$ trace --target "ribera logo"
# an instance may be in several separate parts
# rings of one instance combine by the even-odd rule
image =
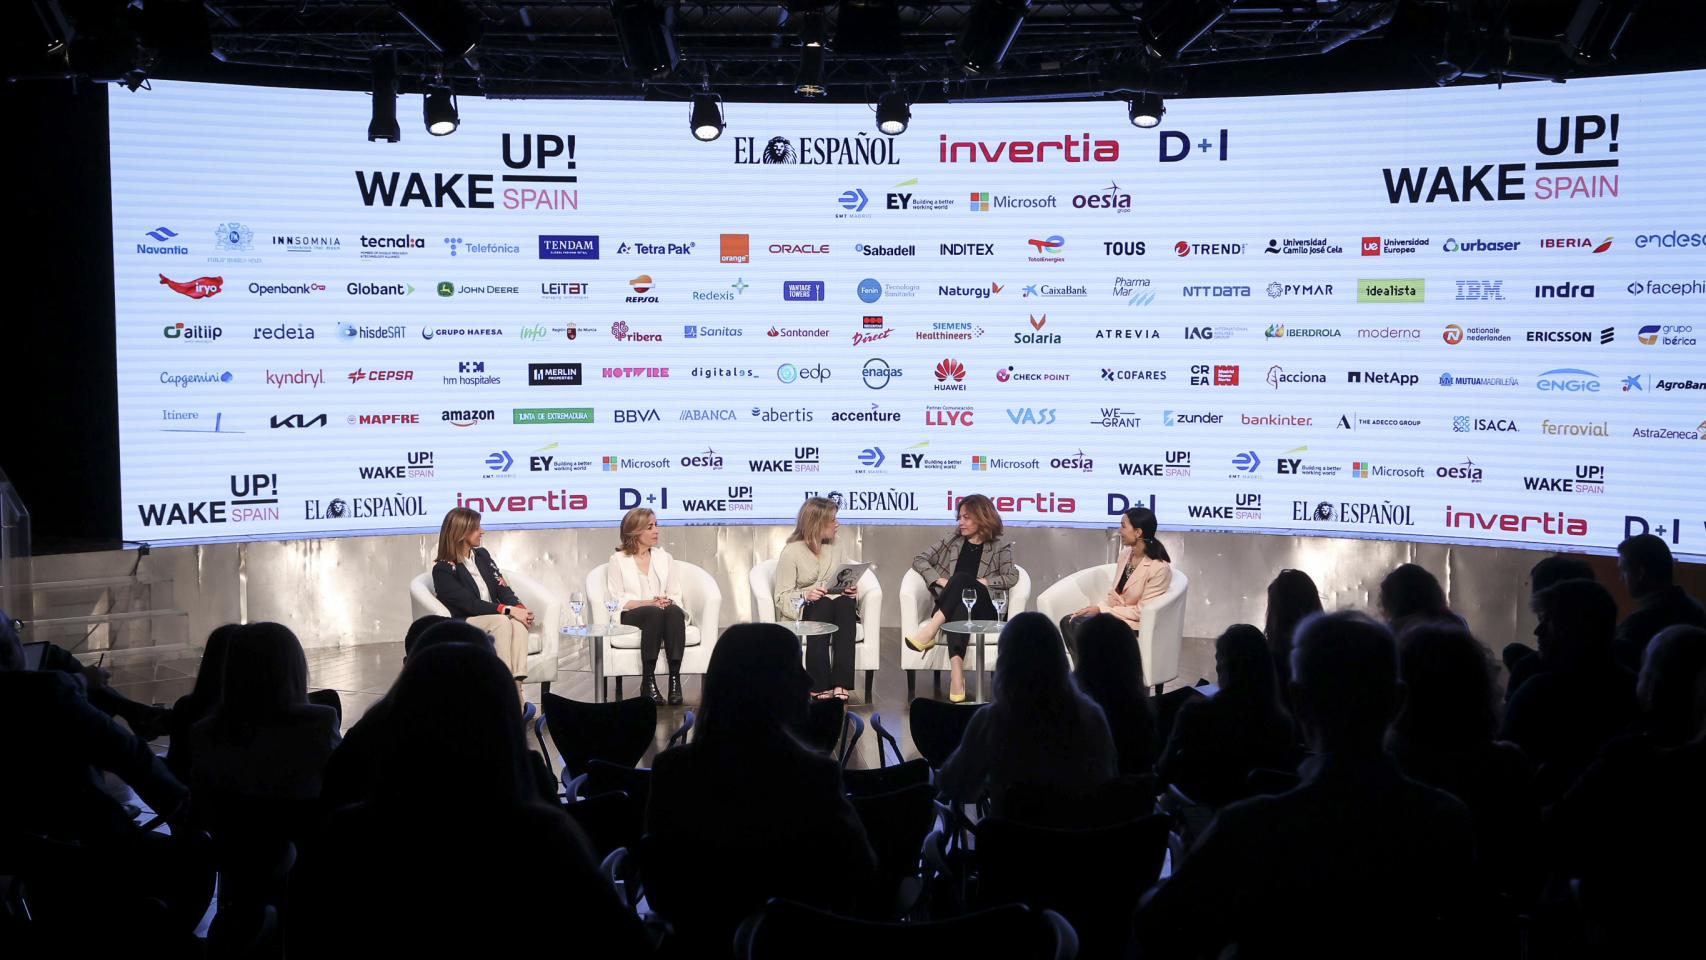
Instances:
[[[734,163],[738,165],[767,165],[786,164],[852,166],[898,165],[900,161],[894,140],[885,136],[874,137],[861,130],[856,137],[801,137],[771,136],[760,147],[756,138],[749,136],[732,137],[734,149]]]
[[[486,210],[495,209],[563,213],[579,210],[578,186],[569,189],[569,184],[579,184],[575,134],[523,133],[519,137],[507,132],[501,135],[500,157],[505,167],[518,173],[437,172],[365,170],[354,171],[364,206]],[[495,201],[492,197],[494,180],[515,186],[504,186]]]
[[[1382,168],[1385,189],[1389,204],[1449,203],[1617,199],[1620,188],[1620,175],[1591,172],[1618,168],[1620,114],[1612,113],[1608,116],[1596,114],[1536,118],[1535,148],[1542,157],[1561,158],[1568,152],[1570,159],[1547,159],[1534,162],[1534,192],[1526,192],[1529,163],[1519,162]],[[1549,133],[1550,124],[1556,122],[1556,133]],[[1590,171],[1585,173],[1553,171]]]
[[[196,300],[212,297],[223,291],[223,277],[201,277],[187,281],[176,281],[168,279],[165,275],[159,274],[159,283],[166,286],[172,291]]]

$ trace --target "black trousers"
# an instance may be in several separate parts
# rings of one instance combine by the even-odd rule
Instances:
[[[678,674],[684,654],[686,619],[685,611],[679,606],[673,604],[667,607],[644,606],[622,611],[620,620],[625,624],[637,626],[641,632],[641,656],[643,673],[648,677],[654,674],[660,646],[666,653],[671,675]]]
[[[1059,627],[1067,650],[1076,664],[1078,653],[1077,642],[1079,629],[1090,618],[1068,614],[1060,620]]]
[[[857,600],[848,596],[830,597],[826,596],[805,605],[801,612],[801,620],[835,624],[838,629],[834,634],[807,637],[806,668],[814,691],[825,691],[837,686],[850,689],[855,685],[854,655],[856,646]]]
[[[964,590],[975,589],[977,597],[970,614],[969,619],[991,620],[996,618],[996,612],[987,587],[970,574],[955,574],[939,589],[932,586],[935,597],[934,610],[942,612],[948,621],[968,619],[967,613],[962,597]],[[951,657],[964,657],[970,640],[969,635],[963,634],[943,633]]]

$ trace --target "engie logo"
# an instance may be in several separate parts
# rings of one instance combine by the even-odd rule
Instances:
[[[1620,114],[1612,113],[1608,116],[1593,114],[1536,118],[1535,149],[1546,159],[1535,161],[1534,192],[1526,192],[1525,177],[1530,164],[1521,162],[1382,168],[1388,203],[1484,202],[1617,199],[1621,185],[1618,166]]]

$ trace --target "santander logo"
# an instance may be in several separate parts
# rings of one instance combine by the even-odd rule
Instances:
[[[201,277],[191,281],[173,281],[160,274],[159,282],[174,291],[192,299],[201,299],[211,297],[218,294],[222,291],[223,283],[223,277]]]
[[[1117,162],[1121,154],[1118,140],[1095,140],[1087,132],[1076,135],[1067,134],[1057,140],[974,141],[950,141],[946,134],[939,135],[939,163],[1000,163],[1043,163],[1055,161],[1071,163],[1095,162],[1100,163]]]

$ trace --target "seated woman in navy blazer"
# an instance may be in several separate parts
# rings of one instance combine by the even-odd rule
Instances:
[[[493,639],[495,651],[516,681],[518,694],[525,710],[527,705],[521,688],[527,671],[528,634],[535,617],[511,590],[489,553],[480,546],[483,535],[480,513],[458,506],[447,513],[441,526],[436,559],[432,570],[434,593],[453,618],[461,619],[487,632]]]

